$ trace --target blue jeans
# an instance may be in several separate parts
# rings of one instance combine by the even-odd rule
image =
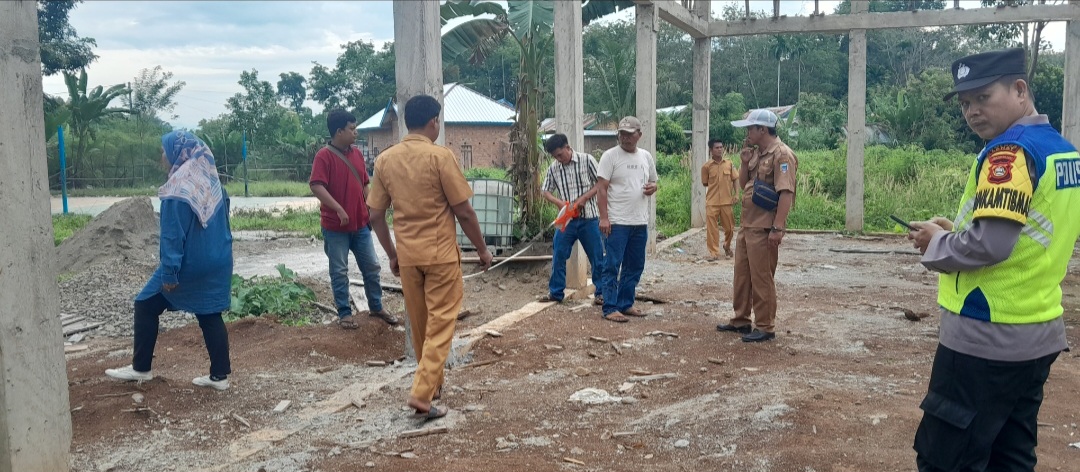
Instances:
[[[642,274],[645,264],[645,251],[648,239],[648,225],[611,225],[611,232],[605,240],[605,258],[602,282],[604,288],[602,292],[604,300],[603,315],[629,310],[634,304],[636,287]]]
[[[329,260],[329,272],[333,294],[339,318],[352,315],[349,293],[348,262],[348,254],[352,251],[362,275],[369,311],[378,312],[383,309],[381,302],[382,291],[380,277],[381,268],[373,245],[370,228],[365,227],[356,232],[338,232],[322,229],[324,240],[324,250]]]
[[[603,241],[597,218],[586,219],[582,218],[575,218],[568,223],[564,231],[556,231],[553,243],[553,252],[552,271],[549,281],[549,294],[553,300],[563,300],[566,281],[566,263],[570,256],[575,242],[580,241],[592,267],[592,278],[598,294],[601,294],[604,255]]]

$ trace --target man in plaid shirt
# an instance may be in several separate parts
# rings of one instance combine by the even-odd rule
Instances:
[[[552,273],[549,282],[549,292],[539,300],[561,302],[564,296],[566,281],[566,263],[570,256],[575,242],[580,241],[592,267],[593,284],[597,289],[594,302],[598,305],[604,304],[600,292],[604,255],[603,242],[599,227],[598,212],[595,196],[597,192],[597,162],[587,153],[575,152],[570,146],[566,135],[557,133],[547,139],[545,149],[555,160],[548,169],[542,185],[544,198],[561,209],[568,206],[567,212],[576,207],[578,216],[569,221],[564,230],[556,230],[553,243]]]

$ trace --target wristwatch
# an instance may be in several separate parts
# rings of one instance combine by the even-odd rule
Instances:
[[[787,231],[783,228],[778,228],[774,226],[772,226],[769,228],[770,232],[784,232]]]

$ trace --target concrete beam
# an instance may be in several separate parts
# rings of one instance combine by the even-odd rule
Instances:
[[[692,12],[676,0],[635,0],[638,5],[655,6],[660,18],[679,28],[696,39],[709,37],[709,14],[702,15],[698,11]],[[712,3],[704,0],[698,0],[695,5]]]
[[[856,29],[849,33],[848,115],[847,136],[848,142],[846,168],[847,172],[846,183],[846,229],[850,231],[862,231],[864,224],[864,175],[866,84],[866,68],[867,54],[866,29]],[[852,2],[857,14],[864,13],[868,5],[864,2]]]
[[[1080,20],[1068,22],[1066,28],[1065,64],[1064,77],[1062,130],[1063,136],[1075,146],[1080,145]]]
[[[572,148],[579,151],[584,150],[583,109],[583,50],[582,3],[577,1],[567,2],[561,1],[554,4],[555,24],[554,28],[555,46],[555,115],[557,132],[567,135]],[[567,288],[579,289],[588,285],[587,269],[588,261],[579,243],[576,243],[567,264],[566,281]]]
[[[1080,19],[1080,5],[1074,4],[1057,5],[1028,5],[1006,8],[982,8],[966,10],[930,10],[878,13],[855,13],[847,15],[832,14],[820,16],[731,21],[714,20],[710,22],[708,32],[712,37],[753,35],[814,33],[829,32],[841,33],[857,29],[877,29],[989,24],[994,23],[1013,23],[1037,21],[1063,21]]]
[[[37,2],[32,0],[0,1],[0,85],[0,168],[0,186],[3,203],[0,207],[0,248],[0,311],[0,472],[65,472],[69,470],[69,453],[72,435],[66,368],[59,315],[56,250],[53,244],[44,128],[42,83],[37,24]]]
[[[694,39],[693,55],[692,144],[691,148],[692,156],[691,173],[692,185],[691,227],[702,228],[706,222],[706,212],[705,203],[706,188],[699,183],[700,170],[710,158],[708,145],[710,124],[711,66],[711,54],[712,38]],[[709,2],[700,0],[694,4],[696,13],[708,15]]]
[[[393,6],[396,61],[395,68],[397,92],[396,101],[399,110],[398,125],[399,139],[407,134],[404,117],[404,106],[408,100],[414,96],[424,94],[432,96],[443,104],[441,23],[440,19],[439,2],[428,1],[394,0]],[[445,126],[442,130],[436,144],[445,144]]]
[[[640,147],[656,155],[656,68],[658,25],[656,6],[647,4],[637,4],[636,11],[636,116],[641,122],[643,135],[638,143]],[[646,249],[648,254],[654,254],[656,242],[656,200],[655,195],[649,199],[649,235]]]

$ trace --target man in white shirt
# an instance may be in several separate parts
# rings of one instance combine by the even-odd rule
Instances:
[[[602,295],[604,319],[615,322],[628,322],[627,316],[641,317],[645,315],[633,306],[636,288],[645,265],[645,251],[648,239],[649,199],[657,190],[657,177],[654,159],[650,152],[636,147],[642,134],[640,121],[636,117],[628,116],[620,120],[618,135],[619,145],[604,152],[600,160],[598,170],[598,203],[600,218],[600,232],[605,235],[605,257]]]

